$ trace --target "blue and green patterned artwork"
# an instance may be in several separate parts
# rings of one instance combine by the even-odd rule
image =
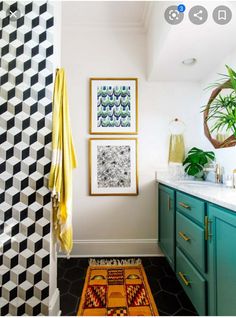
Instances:
[[[112,86],[97,86],[97,127],[131,127],[131,107],[130,86]]]

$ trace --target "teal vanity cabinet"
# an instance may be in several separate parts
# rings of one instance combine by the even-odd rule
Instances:
[[[236,316],[236,213],[220,207],[209,204],[208,207],[208,252],[209,276],[208,280],[209,288],[209,315],[226,316]]]
[[[182,191],[161,184],[158,185],[159,209],[159,239],[161,248],[175,272],[178,279],[197,311],[199,315],[220,316],[236,316],[236,212],[229,210]]]
[[[168,187],[159,184],[159,194],[158,199],[159,205],[158,203],[159,209],[159,244],[169,263],[173,270],[175,269],[175,191]]]

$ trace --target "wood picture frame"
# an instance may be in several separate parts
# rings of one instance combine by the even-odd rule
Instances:
[[[105,135],[126,135],[124,134],[133,135],[138,134],[138,78],[90,78],[90,134]]]
[[[89,138],[89,194],[93,196],[135,196],[139,194],[138,183],[138,143],[137,138]]]

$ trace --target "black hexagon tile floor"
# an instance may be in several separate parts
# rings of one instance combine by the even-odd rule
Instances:
[[[178,281],[173,271],[164,257],[144,257],[142,261],[159,313],[162,316],[196,316],[197,312]],[[78,308],[88,265],[88,258],[70,258],[72,259],[58,258],[58,287],[60,291],[60,298],[62,314],[64,316],[76,316]]]

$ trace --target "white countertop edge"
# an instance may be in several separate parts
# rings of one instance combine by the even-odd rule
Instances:
[[[202,188],[198,188],[200,187],[195,188],[192,185],[191,187],[186,184],[181,184],[181,182],[176,181],[165,178],[157,177],[156,182],[170,187],[183,192],[204,200],[214,204],[230,210],[234,212],[236,212],[236,190],[219,185],[219,186],[209,186]],[[228,197],[224,196],[227,194]]]

